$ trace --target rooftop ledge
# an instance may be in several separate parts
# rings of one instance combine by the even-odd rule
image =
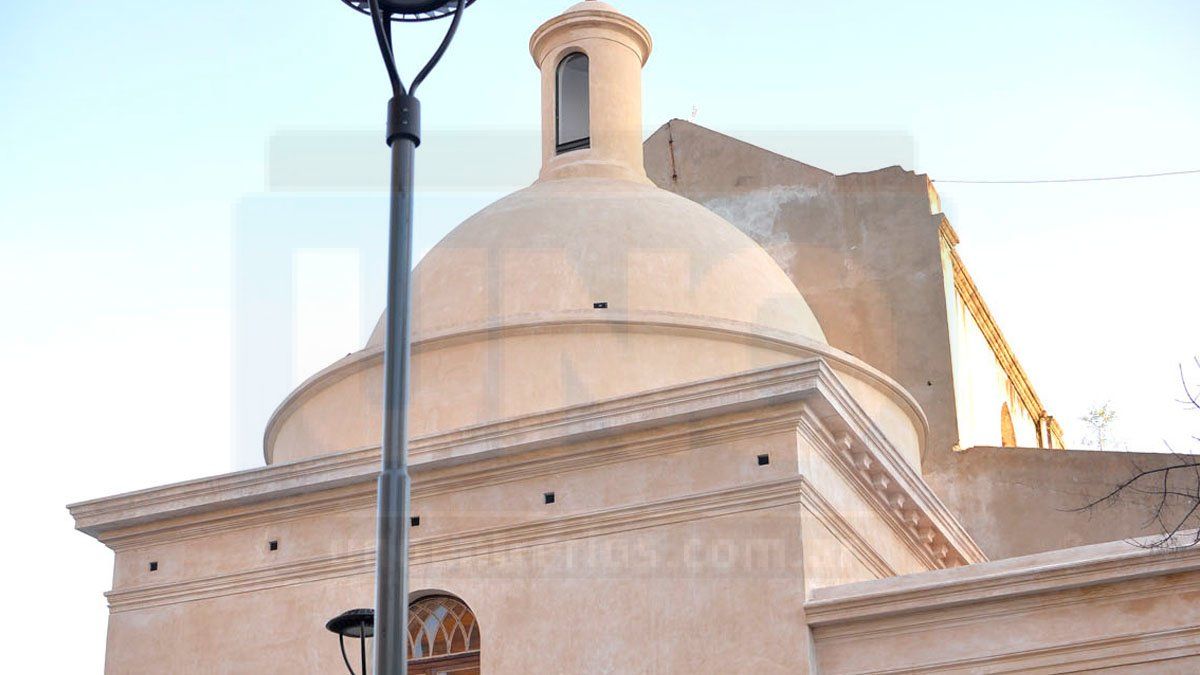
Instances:
[[[888,477],[889,490],[902,491],[915,516],[968,563],[986,559],[959,523],[857,403],[823,358],[812,359],[550,411],[413,439],[410,451],[414,495],[433,490],[451,490],[478,481],[495,481],[536,462],[561,462],[556,470],[598,454],[618,452],[628,434],[641,433],[640,444],[697,432],[679,425],[703,420],[716,434],[726,425],[762,423],[769,407],[775,416],[814,421],[841,444],[839,453],[869,458],[872,469]],[[118,537],[122,529],[150,527],[170,519],[271,502],[280,499],[375,481],[378,472],[379,450],[375,446],[143,490],[69,505],[77,529],[103,541]],[[482,461],[546,448],[564,448],[557,458],[523,462],[515,468]],[[764,411],[750,420],[736,420],[736,413],[748,410]],[[847,475],[861,474],[846,464]]]
[[[815,589],[805,607],[808,623],[815,628],[833,626],[940,610],[992,600],[1010,600],[1023,596],[1109,584],[1135,579],[1200,570],[1200,547],[1169,549],[1149,547],[1159,538],[1149,537],[1143,539],[1108,542],[992,561],[961,567]],[[1180,533],[1181,540],[1191,541],[1192,533]]]

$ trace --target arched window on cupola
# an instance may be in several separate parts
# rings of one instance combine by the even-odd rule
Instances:
[[[564,57],[557,68],[556,83],[556,147],[559,154],[570,151],[590,147],[589,78],[589,60],[587,55],[580,52],[575,52]]]
[[[408,625],[409,657],[408,668],[410,675],[440,675],[448,673],[455,675],[479,675],[481,639],[480,630],[474,614],[463,602],[450,596],[437,595],[422,598],[410,604]]]

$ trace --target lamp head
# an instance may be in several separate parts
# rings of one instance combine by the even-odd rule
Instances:
[[[370,609],[351,609],[330,620],[325,625],[328,630],[341,636],[360,639],[373,637],[374,623],[374,611]]]
[[[393,21],[408,22],[416,22],[434,20],[453,15],[456,11],[457,5],[457,0],[377,0],[383,13]],[[370,15],[369,0],[341,0],[355,10]],[[473,4],[474,0],[466,0],[464,7]]]

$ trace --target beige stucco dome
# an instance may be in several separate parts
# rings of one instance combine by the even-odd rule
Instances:
[[[769,255],[736,227],[700,205],[644,182],[604,178],[572,178],[539,182],[489,206],[454,229],[422,259],[414,274],[412,386],[410,428],[414,435],[429,434],[686,383],[796,359],[795,345],[824,346],[822,329],[801,294]],[[323,371],[297,390],[276,415],[267,434],[267,455],[274,462],[375,444],[379,436],[382,330],[379,326],[364,349]]]
[[[417,337],[461,333],[485,328],[584,321],[593,323],[607,320],[663,324],[736,326],[746,332],[776,332],[825,341],[818,322],[794,284],[764,250],[734,226],[698,204],[651,185],[621,180],[579,178],[541,182],[500,200],[458,226],[425,256],[415,271],[414,330]],[[382,325],[371,337],[368,347],[382,345]]]
[[[866,365],[828,346],[816,317],[787,275],[760,246],[730,223],[700,205],[653,185],[642,166],[640,72],[652,46],[646,29],[600,1],[588,0],[547,22],[534,33],[529,49],[542,74],[543,167],[536,183],[492,204],[454,229],[416,267],[413,285],[413,342],[408,433],[415,438],[550,412],[819,356],[826,359],[879,420],[895,420],[901,442],[919,455],[920,415],[897,386]],[[380,443],[383,329],[377,328],[364,350],[346,357],[305,382],[282,403],[268,424],[264,446],[268,462],[291,461]],[[579,51],[590,57],[590,144],[564,151],[556,145],[556,70],[564,57]]]

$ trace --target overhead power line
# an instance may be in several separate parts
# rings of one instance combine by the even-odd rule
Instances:
[[[930,179],[936,183],[979,184],[1029,184],[1062,183],[1093,182],[1139,179],[1196,174],[1200,174],[1200,169],[1187,170],[1142,174],[1100,177],[1049,179],[1039,179],[1017,180],[1012,179],[1000,180],[960,180]]]

